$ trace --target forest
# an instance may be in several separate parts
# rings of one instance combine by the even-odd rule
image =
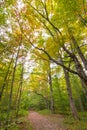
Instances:
[[[35,111],[48,114],[59,114],[64,116],[64,124],[68,126],[69,130],[87,130],[87,0],[0,0],[0,130],[23,130],[17,127],[22,123],[20,118],[28,115],[29,111]],[[30,128],[26,130],[34,130]]]

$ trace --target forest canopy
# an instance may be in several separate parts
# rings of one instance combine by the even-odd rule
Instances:
[[[71,113],[75,120],[79,120],[80,118],[78,112],[82,112],[87,110],[87,1],[85,0],[60,0],[62,1],[56,0],[0,0],[0,115],[1,115],[0,119],[0,123],[2,127],[6,124],[8,124],[15,118],[16,120],[20,114],[24,111],[21,110],[37,110],[50,109],[52,113]]]

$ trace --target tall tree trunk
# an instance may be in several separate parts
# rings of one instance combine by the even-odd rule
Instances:
[[[84,109],[82,101],[80,95],[78,98],[80,109],[83,113]]]
[[[79,120],[79,118],[75,104],[72,93],[71,84],[70,83],[69,72],[67,70],[66,71],[64,67],[63,69],[65,77],[65,78],[67,89],[69,99],[70,107],[73,117],[77,120]],[[60,58],[61,62],[63,63],[61,56]]]
[[[78,83],[76,78],[74,81],[75,86],[74,84],[75,90],[77,92],[78,92],[77,96],[79,105],[80,111],[82,111],[83,113],[84,109],[84,108],[82,100],[80,93],[81,90],[80,89],[78,85],[77,86]]]
[[[17,55],[15,60],[15,64],[14,65],[12,78],[11,83],[10,95],[9,100],[8,110],[7,119],[7,124],[9,120],[9,117],[11,109],[12,101],[13,89],[14,85],[15,75],[17,64],[19,54],[20,50],[20,48],[22,40],[22,35],[20,38],[20,42],[18,48]]]
[[[62,94],[62,92],[60,88],[60,84],[59,84],[57,76],[56,77],[56,81],[57,87],[59,98],[60,103],[61,105],[61,109],[63,113],[64,111],[64,104],[61,102],[64,100]]]
[[[85,95],[86,101],[87,99],[87,88],[84,83],[82,79],[80,78],[81,83],[84,95]]]
[[[22,94],[22,90],[23,78],[24,66],[23,60],[22,62],[22,67],[20,80],[19,88],[19,92],[17,93],[19,93],[17,106],[16,119],[18,119],[18,115],[20,107],[21,96]]]
[[[2,86],[1,87],[0,97],[0,101],[1,101],[3,93],[6,83],[7,77],[8,77],[10,68],[13,60],[13,55],[9,64],[8,69],[4,78],[4,81]]]
[[[65,76],[66,83],[68,95],[70,104],[71,111],[73,116],[77,121],[79,118],[76,107],[74,101],[72,94],[71,85],[70,85],[69,72],[63,68]]]
[[[48,78],[50,90],[50,105],[52,113],[55,113],[54,103],[53,92],[52,82],[51,73],[51,68],[49,66],[48,74]]]

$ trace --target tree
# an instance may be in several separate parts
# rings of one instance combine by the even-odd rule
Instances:
[[[72,1],[72,7],[67,10],[65,6],[65,1],[63,5],[62,1],[61,3],[57,3],[60,5],[61,9],[59,11],[58,8],[57,4],[54,0],[54,5],[57,5],[52,9],[54,10],[52,19],[48,16],[50,15],[52,10],[49,11],[48,8],[50,5],[48,1],[46,2],[47,1],[41,2],[43,1],[37,1],[36,3],[35,1],[35,5],[32,5],[30,1],[30,3],[28,3],[31,8],[29,11],[31,11],[32,15],[34,15],[37,22],[37,24],[39,19],[39,23],[42,23],[43,25],[42,29],[43,28],[45,29],[47,34],[49,33],[49,34],[57,44],[58,51],[55,53],[59,54],[60,49],[62,48],[67,55],[74,64],[76,70],[73,71],[72,69],[67,67],[65,64],[61,64],[57,59],[52,56],[51,55],[47,50],[47,46],[45,50],[44,47],[44,42],[42,44],[43,47],[41,48],[34,46],[39,50],[40,50],[46,54],[52,62],[54,62],[59,65],[60,65],[70,72],[76,74],[83,80],[86,85],[87,83],[87,78],[86,74],[84,70],[84,68],[85,67],[86,70],[86,61],[87,63],[85,56],[83,54],[81,48],[80,50],[81,41],[81,37],[80,36],[77,41],[76,39],[77,39],[76,35],[78,36],[79,32],[79,28],[77,28],[81,25],[78,23],[77,22],[78,18],[77,15],[73,15],[72,17],[68,17],[67,13],[70,16],[71,11],[73,13],[74,9],[75,11],[75,12],[80,10],[81,12],[80,3],[82,6],[82,3],[77,2],[77,3],[74,1]],[[63,9],[65,11],[64,16],[59,17],[62,18],[64,17],[65,22],[63,27],[63,23],[62,23],[59,24],[60,20],[60,18],[58,24],[57,26],[53,20],[57,9],[59,12],[61,16],[61,10]],[[76,29],[78,34],[75,34],[75,36],[72,34]],[[76,3],[76,5],[75,9],[72,8]],[[70,4],[70,0],[68,3],[68,8]],[[60,31],[60,30],[62,27],[63,31]],[[38,6],[38,2],[39,2],[40,6]],[[65,31],[67,32],[65,36]],[[83,41],[84,39],[84,37],[82,37]],[[82,64],[83,63],[84,67],[83,68]],[[38,30],[41,31],[41,28]],[[85,27],[81,27],[81,29],[83,28]],[[30,39],[29,42],[31,43]],[[79,7],[76,6],[80,5],[79,6]],[[47,41],[47,40],[45,41],[46,43]],[[78,60],[81,59],[81,61]],[[42,9],[42,14],[41,12]],[[61,24],[61,28],[60,25],[60,24]],[[38,40],[37,43],[38,45]],[[80,41],[80,44],[77,43],[79,43]],[[42,21],[41,19],[42,17]],[[75,23],[75,27],[74,25]],[[74,31],[72,31],[73,29]],[[80,35],[82,35],[81,33]],[[37,40],[36,38],[35,40]],[[77,56],[78,54],[78,58]],[[57,16],[56,17],[57,19]],[[68,47],[69,46],[71,47]]]
[[[51,70],[50,63],[49,65],[48,70],[47,74],[48,72],[48,79],[50,90],[50,105],[52,113],[55,113],[54,103],[53,90],[52,79]]]

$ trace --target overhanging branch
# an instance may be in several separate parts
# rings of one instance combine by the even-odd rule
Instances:
[[[65,66],[65,65],[51,57],[50,55],[45,49],[41,48],[40,48],[36,46],[29,40],[30,44],[35,48],[43,52],[48,56],[49,60],[57,64],[58,65],[59,65],[64,68],[68,71],[74,74],[78,75],[79,74],[75,71]]]

